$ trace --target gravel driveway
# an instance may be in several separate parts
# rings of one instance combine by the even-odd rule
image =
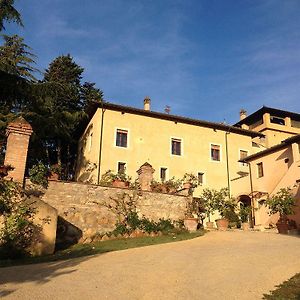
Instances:
[[[126,250],[66,261],[5,268],[0,268],[0,298],[9,299],[78,299],[82,300],[101,299],[227,299],[261,299],[263,294],[268,292],[278,284],[300,271],[300,238],[291,236],[284,236],[273,233],[249,232],[239,232],[211,232],[202,237],[187,241]]]

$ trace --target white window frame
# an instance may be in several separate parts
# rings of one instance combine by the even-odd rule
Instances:
[[[170,139],[170,153],[171,157],[183,157],[184,155],[184,150],[183,139],[184,138],[180,137],[171,136]],[[180,140],[181,144],[181,153],[180,155],[172,154],[172,141],[173,139],[178,140]]]
[[[238,160],[242,159],[240,157],[240,151],[243,151],[247,152],[247,156],[249,156],[249,150],[244,149],[240,148],[239,147],[238,153],[238,157],[239,159]],[[240,166],[247,166],[247,164],[242,162],[239,162]]]
[[[263,178],[265,175],[264,167],[264,163],[261,161],[257,163],[256,162],[256,167],[257,171],[256,169],[257,175],[257,179]],[[259,176],[259,169],[258,165],[261,165],[262,167],[262,176]]]
[[[166,176],[165,181],[169,180],[169,168],[166,166],[160,166],[159,169],[159,180],[162,181],[162,179],[160,175],[161,175],[161,169],[164,168],[166,169]]]
[[[128,128],[120,127],[115,127],[114,132],[114,137],[113,146],[118,149],[129,149],[130,145],[130,130]],[[118,130],[122,130],[127,131],[127,147],[123,147],[119,146],[116,145],[117,131]]]
[[[128,164],[127,161],[117,161],[116,168],[116,173],[118,173],[118,169],[119,163],[124,163],[125,165],[125,174],[127,174],[126,170],[127,172],[127,168]]]
[[[206,173],[203,171],[197,171],[197,176],[198,186],[204,186],[206,183]],[[199,184],[198,178],[198,174],[201,173],[203,174],[202,178],[203,180],[202,184]]]
[[[222,145],[218,143],[211,143],[213,142],[209,143],[209,156],[210,162],[217,163],[221,163],[222,161],[222,154],[223,156],[222,149]],[[215,160],[212,159],[211,153],[212,145],[220,146],[220,159],[219,161]]]

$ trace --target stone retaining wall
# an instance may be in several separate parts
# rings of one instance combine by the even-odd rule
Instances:
[[[49,182],[49,186],[42,198],[42,200],[57,209],[59,216],[76,227],[81,231],[83,240],[98,233],[104,233],[113,230],[117,219],[116,215],[109,210],[104,204],[108,204],[112,202],[112,198],[117,199],[125,194],[131,197],[136,193],[137,201],[136,205],[139,215],[143,215],[149,219],[156,220],[160,218],[176,220],[183,219],[186,211],[186,205],[189,199],[187,196],[183,196],[141,191],[134,191],[136,190],[100,186],[73,182]]]

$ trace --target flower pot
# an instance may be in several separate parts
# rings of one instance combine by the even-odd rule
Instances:
[[[184,225],[187,230],[191,232],[193,232],[197,230],[198,223],[198,219],[196,218],[192,218],[193,217],[189,218],[185,218],[184,221]]]
[[[183,188],[186,189],[190,189],[192,186],[193,185],[189,182],[185,182],[184,184],[183,182]]]
[[[279,219],[280,220],[276,223],[277,229],[279,234],[288,234],[289,226],[289,225],[287,220]]]
[[[59,174],[58,174],[54,172],[50,172],[50,174],[48,178],[49,181],[58,181],[59,179]]]
[[[112,186],[114,187],[121,188],[127,188],[129,186],[129,182],[118,180],[120,179],[116,179],[112,182]]]
[[[214,223],[209,221],[207,222],[206,223],[206,228],[209,229],[214,229]]]
[[[250,224],[247,222],[243,222],[242,225],[242,229],[245,231],[249,231],[250,227]]]
[[[168,193],[171,194],[172,194],[176,193],[176,189],[174,187],[170,187],[168,190]]]
[[[228,227],[229,223],[229,221],[227,219],[224,218],[216,220],[216,222],[218,230],[222,231],[226,231]]]

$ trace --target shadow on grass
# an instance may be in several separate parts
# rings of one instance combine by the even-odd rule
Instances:
[[[100,255],[108,252],[146,246],[173,242],[178,241],[182,241],[195,238],[203,235],[205,231],[197,231],[199,232],[191,233],[171,234],[158,237],[146,237],[127,239],[119,239],[93,243],[89,244],[78,244],[71,247],[71,248],[59,251],[52,255],[39,257],[35,257],[19,260],[0,260],[0,266],[4,268],[0,268],[0,298],[4,297],[16,291],[16,289],[11,289],[11,286],[4,287],[7,284],[13,284],[30,282],[34,282],[37,284],[43,284],[49,281],[53,278],[64,275],[69,275],[77,271],[79,265],[83,262],[93,258],[90,256],[96,254]]]
[[[67,249],[62,250],[58,251],[52,255],[48,255],[39,257],[35,257],[25,258],[18,260],[0,260],[0,267],[7,267],[19,265],[42,263],[43,262],[55,262],[55,261],[71,259],[81,257],[89,256],[97,254],[101,254],[113,251],[122,250],[133,248],[146,246],[151,245],[167,243],[186,240],[195,238],[203,235],[205,231],[199,231],[192,233],[169,234],[157,237],[145,237],[126,239],[119,239],[111,240],[100,242],[96,242],[88,244],[77,244]]]

